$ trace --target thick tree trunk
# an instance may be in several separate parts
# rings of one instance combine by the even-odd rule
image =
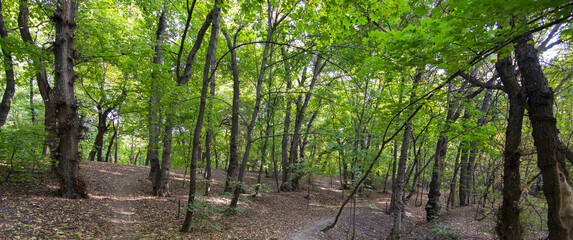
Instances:
[[[219,28],[219,17],[220,9],[215,3],[215,6],[207,16],[205,23],[202,28],[207,28],[210,23],[212,22],[211,34],[203,72],[203,79],[198,116],[193,136],[192,157],[190,167],[190,187],[187,207],[191,208],[186,211],[185,219],[180,230],[182,232],[189,232],[194,213],[193,208],[195,207],[196,179],[197,161],[199,161],[201,157],[201,135],[207,100],[207,94],[209,90],[209,85],[211,81],[210,77],[212,77],[211,69],[212,63],[212,58],[214,58],[216,53],[216,45]]]
[[[504,163],[503,186],[502,194],[503,196],[502,204],[499,210],[496,228],[497,233],[500,239],[507,240],[518,240],[523,238],[523,229],[520,223],[520,214],[521,208],[519,203],[521,198],[520,175],[520,160],[521,154],[520,150],[523,120],[526,101],[526,96],[518,82],[515,73],[515,68],[510,57],[500,58],[495,65],[509,99],[509,116],[507,122],[505,136]]]
[[[560,142],[558,136],[558,131],[553,111],[554,101],[554,94],[547,81],[542,71],[536,49],[533,44],[534,40],[531,34],[516,39],[515,52],[521,76],[521,81],[526,93],[528,106],[529,117],[532,127],[532,134],[537,151],[538,161],[538,166],[543,177],[543,192],[546,198],[548,205],[548,219],[549,239],[572,239],[571,232],[573,228],[571,224],[571,217],[564,214],[570,211],[571,197],[571,186],[566,182],[560,181],[564,174],[569,176],[562,165],[562,159],[558,159],[558,147]]]
[[[80,134],[80,126],[77,111],[77,106],[74,94],[74,73],[73,69],[75,16],[77,5],[76,1],[64,0],[58,3],[54,17],[56,32],[56,37],[54,46],[55,62],[54,60],[55,74],[55,93],[56,111],[58,114],[58,131],[59,143],[55,155],[58,161],[57,166],[57,172],[60,178],[60,192],[62,197],[67,198],[86,198],[88,197],[84,183],[80,176],[79,168],[80,156],[78,150],[78,146]]]
[[[153,58],[153,62],[155,69],[151,77],[152,77],[150,93],[149,110],[149,134],[147,154],[146,159],[146,163],[149,163],[150,167],[150,174],[149,174],[154,190],[154,196],[156,192],[155,187],[158,181],[157,177],[160,170],[159,159],[160,125],[161,123],[159,111],[159,91],[161,68],[163,64],[162,51],[163,49],[162,44],[163,44],[167,18],[165,10],[162,10],[158,23],[156,34],[156,44],[154,48],[155,54]]]
[[[14,73],[12,56],[11,52],[8,47],[3,44],[0,46],[2,51],[4,60],[3,60],[6,77],[6,87],[2,96],[2,100],[0,102],[0,130],[6,122],[8,115],[10,111],[12,99],[15,93],[15,77]],[[4,23],[2,5],[2,1],[0,0],[0,37],[5,41],[8,37],[8,33]],[[1,42],[4,43],[4,41]]]
[[[225,181],[225,185],[224,192],[231,192],[232,188],[230,183],[235,180],[236,172],[238,165],[239,158],[238,151],[239,120],[240,88],[239,73],[236,52],[234,48],[235,43],[231,42],[231,39],[227,32],[222,28],[222,32],[226,40],[227,46],[231,52],[231,65],[233,76],[233,89],[232,112],[231,120],[230,145],[230,150],[229,161],[227,171],[227,175]],[[236,41],[236,34],[235,39]]]

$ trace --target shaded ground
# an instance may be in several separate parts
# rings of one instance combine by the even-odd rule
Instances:
[[[271,187],[259,197],[254,198],[244,194],[240,202],[241,212],[236,216],[227,216],[223,214],[231,198],[221,194],[223,187],[224,171],[218,170],[214,172],[213,194],[209,197],[199,197],[201,204],[192,233],[182,234],[178,232],[184,216],[183,205],[187,203],[188,186],[183,179],[183,173],[174,173],[170,186],[172,197],[168,198],[151,197],[151,184],[147,178],[149,167],[118,165],[107,163],[83,162],[81,171],[89,185],[90,198],[82,200],[69,200],[56,197],[57,183],[53,174],[36,174],[37,182],[7,183],[0,185],[0,239],[29,239],[34,237],[48,239],[60,238],[95,239],[303,239],[351,239],[353,228],[356,239],[383,239],[389,234],[392,223],[392,216],[384,213],[390,194],[374,192],[367,197],[357,198],[355,215],[350,203],[345,210],[337,226],[325,234],[319,230],[332,222],[342,200],[342,192],[337,189],[338,184],[335,180],[326,178],[314,179],[309,196],[307,199],[309,185],[305,184],[305,191],[290,193],[275,193],[274,178],[265,178],[263,182]],[[407,206],[403,234],[406,239],[493,239],[493,221],[474,221],[472,208],[459,208],[433,223],[425,223],[423,207]],[[251,185],[256,182],[256,173],[247,173],[246,184]]]

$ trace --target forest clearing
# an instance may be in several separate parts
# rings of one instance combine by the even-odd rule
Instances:
[[[573,1],[563,0],[263,0],[253,1],[233,0],[0,0],[0,238],[155,239],[528,239],[573,240],[573,187],[570,172],[573,167]]]

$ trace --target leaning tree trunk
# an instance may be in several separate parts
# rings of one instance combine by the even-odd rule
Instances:
[[[184,221],[180,230],[182,232],[189,232],[193,216],[194,210],[196,187],[196,175],[197,161],[199,161],[201,157],[201,135],[207,100],[207,94],[209,90],[210,78],[215,73],[210,71],[212,63],[211,59],[215,57],[217,44],[216,46],[219,28],[219,21],[220,9],[215,3],[215,6],[207,16],[197,38],[193,49],[197,49],[204,36],[204,34],[210,24],[213,23],[211,30],[211,34],[203,72],[203,77],[198,115],[196,125],[194,131],[192,145],[192,157],[190,167],[190,185],[188,199],[187,209]],[[192,59],[197,50],[193,50],[189,55],[186,69],[192,67]],[[188,76],[184,76],[179,83],[180,86],[188,81]]]
[[[507,122],[505,137],[504,162],[503,187],[502,193],[503,197],[502,204],[499,210],[496,228],[497,233],[500,239],[507,240],[518,240],[523,238],[523,229],[520,223],[520,214],[521,208],[519,203],[521,198],[520,175],[520,161],[521,153],[519,149],[521,142],[522,129],[524,113],[526,102],[526,96],[518,82],[514,72],[515,72],[511,57],[506,57],[498,60],[496,64],[496,68],[509,99],[509,116]]]
[[[74,94],[74,73],[73,68],[74,44],[75,14],[78,6],[76,2],[72,0],[62,0],[58,5],[54,17],[56,32],[56,37],[54,46],[55,62],[54,60],[55,96],[56,110],[58,114],[58,131],[59,143],[55,155],[58,161],[57,166],[57,172],[60,178],[60,192],[62,197],[67,198],[86,198],[88,197],[84,183],[80,176],[79,168],[80,156],[78,150],[78,146],[80,135],[80,125],[77,112],[77,106]]]
[[[534,41],[532,33],[516,39],[515,52],[521,76],[521,81],[527,96],[528,112],[532,127],[532,134],[537,151],[538,161],[538,166],[541,171],[543,179],[543,192],[546,198],[548,205],[548,219],[549,239],[572,239],[571,230],[573,229],[571,215],[566,213],[571,211],[570,207],[571,203],[571,186],[565,181],[560,182],[560,178],[568,175],[566,170],[560,167],[563,159],[557,159],[559,142],[558,131],[553,111],[554,101],[554,93],[550,87],[542,71],[537,52],[533,44]]]
[[[12,99],[15,93],[15,77],[13,68],[13,64],[11,52],[8,47],[4,45],[4,41],[2,41],[1,49],[3,54],[4,60],[4,66],[6,77],[6,87],[0,103],[0,130],[5,123],[7,119],[11,106]],[[0,0],[0,38],[5,41],[8,37],[8,33],[5,26],[3,16],[2,5],[2,1]]]
[[[55,148],[57,144],[56,121],[57,116],[53,99],[53,90],[51,89],[47,79],[47,73],[44,64],[44,60],[40,57],[36,58],[32,57],[33,64],[37,70],[36,79],[41,96],[44,103],[45,115],[44,123],[47,134],[45,142],[45,147],[43,151],[44,154],[50,154]],[[29,4],[27,0],[21,0],[18,18],[18,27],[20,30],[21,37],[25,43],[31,44],[35,44],[29,30],[29,11],[28,6]]]

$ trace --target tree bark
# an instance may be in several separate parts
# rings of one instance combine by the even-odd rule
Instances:
[[[94,141],[93,148],[89,155],[89,161],[95,161],[102,162],[103,160],[102,153],[104,136],[108,129],[107,118],[112,109],[110,108],[103,110],[103,109],[100,103],[97,107],[98,109],[98,115],[97,132],[96,137]]]
[[[287,183],[282,185],[280,190],[287,191],[296,191],[301,189],[299,183],[302,176],[302,172],[296,166],[297,163],[299,163],[298,157],[299,153],[298,149],[301,138],[301,133],[300,133],[305,115],[305,112],[308,105],[312,96],[312,92],[315,86],[319,76],[322,71],[326,65],[326,61],[321,63],[321,57],[317,56],[314,64],[313,75],[310,83],[309,88],[307,93],[305,93],[304,102],[301,95],[297,101],[297,108],[295,120],[295,124],[292,137],[291,143],[291,147],[289,153],[289,165],[293,165],[295,166],[290,166],[287,172],[293,176],[287,176]],[[304,79],[304,72],[303,77]]]
[[[163,49],[162,44],[163,44],[167,18],[165,9],[163,9],[160,16],[155,37],[156,44],[154,48],[155,54],[153,58],[153,64],[155,69],[152,74],[149,107],[149,134],[147,154],[146,159],[146,163],[148,162],[150,166],[150,172],[149,176],[152,181],[152,184],[154,189],[153,194],[156,195],[156,184],[158,181],[157,177],[160,170],[159,159],[160,126],[161,122],[159,111],[159,90],[161,70],[163,63],[162,51]]]
[[[441,132],[436,145],[436,152],[434,156],[434,163],[433,167],[432,174],[428,196],[428,201],[425,207],[426,213],[426,220],[429,221],[438,217],[440,213],[441,207],[439,199],[441,195],[440,191],[441,185],[441,175],[444,169],[444,165],[443,162],[445,158],[447,151],[448,138],[445,134],[449,132],[450,128],[449,124],[457,120],[460,114],[460,109],[451,100],[448,106],[448,112],[445,120],[445,129]]]
[[[235,44],[231,39],[227,32],[222,28],[222,32],[226,40],[227,46],[231,52],[231,66],[233,77],[233,89],[232,112],[231,121],[230,144],[229,142],[230,148],[229,153],[230,153],[224,192],[231,192],[232,188],[230,183],[235,180],[236,172],[238,165],[239,158],[238,151],[238,140],[237,140],[239,133],[239,121],[240,87],[239,73],[237,61],[236,52],[234,48]],[[235,36],[235,40],[238,33],[238,30]]]
[[[4,68],[6,76],[6,87],[4,93],[0,102],[0,130],[6,122],[8,116],[10,111],[12,99],[15,93],[15,78],[13,66],[12,54],[8,47],[3,44],[2,43],[1,48],[3,55],[4,61]],[[0,0],[0,37],[5,41],[8,37],[8,33],[4,23],[2,5],[2,1]]]
[[[520,214],[521,208],[519,203],[521,197],[520,174],[520,160],[521,154],[520,150],[523,120],[526,102],[526,96],[515,75],[515,68],[510,57],[506,57],[498,60],[496,64],[496,69],[501,79],[509,99],[509,115],[506,128],[505,136],[504,163],[503,186],[502,193],[503,197],[502,204],[499,210],[496,228],[497,233],[500,239],[509,240],[518,240],[523,238],[523,229],[520,223]]]
[[[543,179],[543,192],[546,198],[548,205],[548,219],[549,239],[572,239],[571,231],[573,227],[566,218],[565,211],[570,211],[570,209],[565,209],[571,202],[570,196],[564,199],[563,194],[570,194],[571,187],[567,181],[560,183],[560,178],[563,174],[568,175],[563,165],[563,159],[558,159],[558,148],[559,144],[558,131],[555,118],[553,112],[554,98],[554,94],[547,81],[542,71],[534,44],[532,33],[516,39],[515,52],[521,76],[521,82],[526,91],[527,98],[529,117],[532,127],[532,134],[537,151],[538,160],[537,164],[541,172]]]
[[[192,157],[190,167],[190,187],[185,218],[180,232],[188,232],[190,228],[193,216],[195,204],[196,182],[196,177],[197,161],[199,161],[201,157],[201,135],[207,99],[207,94],[209,90],[209,85],[211,81],[212,73],[211,72],[212,60],[215,56],[216,50],[216,42],[219,29],[219,20],[220,8],[215,4],[212,10],[207,16],[205,22],[213,23],[209,44],[207,51],[206,61],[204,66],[202,86],[198,116],[193,136]]]
[[[402,214],[404,211],[404,204],[403,197],[406,168],[406,165],[408,156],[408,152],[410,145],[410,139],[412,132],[412,124],[408,122],[405,124],[404,129],[402,143],[400,153],[400,157],[397,170],[395,182],[394,186],[392,190],[392,198],[394,201],[394,221],[392,230],[390,235],[392,239],[400,239],[400,234],[402,218]],[[422,73],[417,73],[414,77],[413,84],[410,96],[410,103],[412,103],[416,97],[416,90],[417,86],[421,81]]]
[[[45,108],[45,116],[44,123],[47,134],[45,141],[45,147],[43,151],[44,154],[50,154],[55,148],[57,144],[56,121],[57,116],[55,111],[55,107],[53,99],[53,92],[48,82],[47,77],[46,69],[43,65],[44,60],[40,57],[36,58],[32,57],[33,64],[37,71],[35,75],[38,86]],[[18,26],[20,30],[20,34],[23,41],[28,44],[35,44],[29,30],[28,22],[29,20],[29,15],[28,0],[21,0],[19,5]]]
[[[233,196],[229,208],[232,213],[234,213],[238,203],[239,198],[242,188],[242,183],[245,170],[252,146],[252,134],[258,115],[260,107],[261,99],[262,99],[261,92],[262,85],[264,78],[270,49],[270,45],[269,41],[271,41],[276,27],[272,22],[272,17],[273,9],[272,5],[268,3],[267,17],[268,21],[267,26],[267,34],[266,38],[267,42],[266,41],[265,45],[258,78],[257,79],[255,93],[255,104],[249,125],[247,126],[247,130],[245,140],[246,145],[244,154],[242,160],[237,180],[238,181],[238,185],[234,187]]]
[[[57,166],[57,172],[60,178],[60,193],[63,198],[88,198],[84,182],[80,177],[79,166],[80,158],[78,150],[78,146],[80,134],[80,126],[77,111],[77,106],[74,94],[74,73],[73,69],[74,65],[74,44],[75,14],[78,6],[76,2],[72,0],[64,0],[58,3],[56,11],[53,18],[55,22],[56,36],[54,47],[55,91],[56,112],[58,113],[58,133],[59,141],[55,155],[58,161]]]
[[[289,169],[288,152],[289,134],[291,122],[291,118],[292,102],[291,97],[287,96],[287,98],[285,111],[285,115],[283,127],[283,134],[281,142],[281,148],[282,182],[283,184],[288,183]],[[287,95],[292,87],[292,81],[289,74],[290,70],[286,60],[284,65],[285,69],[285,76],[287,83],[286,89]],[[283,59],[287,59],[286,50],[284,46],[281,50],[283,57]],[[286,189],[290,188],[285,185]],[[306,70],[306,66],[304,69]]]

